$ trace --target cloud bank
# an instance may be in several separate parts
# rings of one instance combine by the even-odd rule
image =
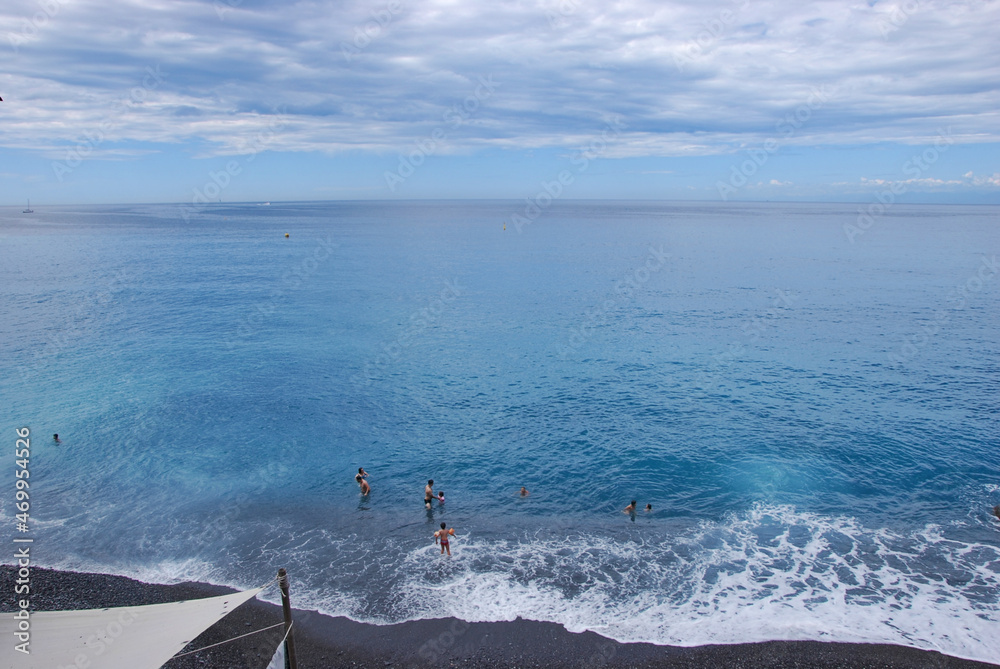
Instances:
[[[196,157],[245,154],[279,114],[283,131],[270,135],[266,149],[287,152],[404,152],[439,128],[448,131],[441,152],[574,147],[588,140],[611,118],[621,118],[626,127],[606,157],[717,156],[777,139],[783,146],[928,144],[946,129],[957,144],[1000,142],[1000,49],[1000,3],[975,1],[841,2],[794,3],[740,0],[731,3],[561,0],[464,3],[445,1],[301,2],[159,0],[96,2],[89,0],[8,0],[0,10],[0,48],[6,49],[0,87],[3,99],[0,145],[60,159],[90,135],[91,155],[121,161],[173,144]],[[492,82],[493,92],[484,98],[482,81]]]

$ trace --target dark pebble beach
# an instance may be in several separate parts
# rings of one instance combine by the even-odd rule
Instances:
[[[360,623],[303,610],[294,610],[294,641],[299,669],[415,667],[521,668],[528,667],[618,668],[695,667],[802,669],[892,669],[915,668],[954,669],[996,669],[997,665],[954,658],[937,653],[890,645],[833,643],[805,641],[706,646],[687,648],[638,643],[622,644],[589,632],[574,635],[558,624],[521,620],[493,623],[468,623],[452,618],[416,621],[384,626]],[[198,583],[167,585],[147,584],[125,577],[31,568],[31,603],[35,611],[133,606],[193,599],[229,593],[233,589]],[[163,666],[169,669],[206,668],[265,669],[284,632],[280,627],[172,660]],[[194,640],[185,651],[195,650],[283,622],[281,607],[252,599]],[[5,565],[0,568],[0,589],[13,594],[15,568]],[[0,601],[0,611],[13,611],[12,595]],[[295,602],[294,579],[291,575],[291,599]],[[276,586],[268,594],[276,597]]]

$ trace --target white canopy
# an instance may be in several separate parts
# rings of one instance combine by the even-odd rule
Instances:
[[[241,604],[256,596],[263,588],[244,591],[211,598],[143,606],[86,610],[31,613],[29,618],[30,654],[21,653],[14,647],[23,642],[17,637],[20,622],[13,613],[0,614],[0,636],[5,646],[0,657],[11,657],[10,669],[75,669],[80,666],[89,669],[158,669],[196,637]]]

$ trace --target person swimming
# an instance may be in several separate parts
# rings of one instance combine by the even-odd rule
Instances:
[[[445,497],[443,491],[438,491],[437,499],[441,505],[445,503]]]
[[[999,519],[1000,519],[1000,505],[996,505],[998,506],[994,506],[992,511],[995,516]]]
[[[530,492],[526,487],[522,486],[520,490],[520,496],[523,497],[530,495]]]
[[[632,500],[628,506],[623,509],[623,513],[634,514],[636,510],[637,502],[636,500]]]
[[[647,512],[651,512],[652,510],[652,505],[649,503],[648,502],[644,510]]]
[[[356,481],[360,486],[364,479],[368,477],[368,473],[363,469],[364,468],[359,466],[358,473],[355,477]]]
[[[56,443],[61,443],[58,433],[57,433],[53,435],[53,438]]]

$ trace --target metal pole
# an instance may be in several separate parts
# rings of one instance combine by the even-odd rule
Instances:
[[[280,568],[278,572],[278,578],[281,595],[284,620],[284,628],[287,635],[286,642],[285,665],[286,669],[297,669],[294,646],[293,634],[290,630],[292,624],[292,620],[287,573],[284,568]]]

